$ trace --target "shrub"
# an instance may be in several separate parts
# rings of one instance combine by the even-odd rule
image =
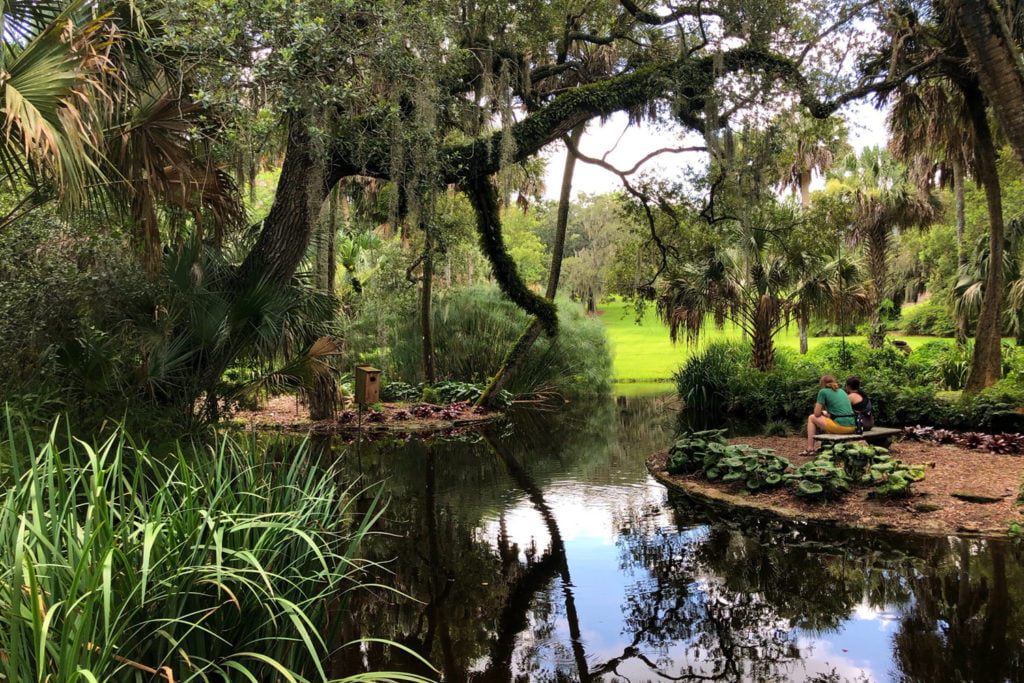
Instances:
[[[719,479],[725,482],[738,481],[750,492],[783,484],[785,471],[791,467],[789,461],[778,456],[771,449],[756,449],[743,444],[730,445],[724,437],[725,430],[705,430],[681,435],[670,449],[666,469],[671,473],[694,473],[700,471],[710,480]]]
[[[942,337],[952,337],[956,331],[956,324],[945,301],[934,296],[925,302],[904,308],[901,315],[901,326],[904,334],[917,336],[928,335]]]
[[[1019,412],[1024,404],[1024,388],[1017,381],[1004,379],[975,395],[963,397],[957,406],[960,412],[961,422],[956,426],[1000,432],[1024,432],[1024,413]]]
[[[763,432],[765,436],[785,437],[789,435],[791,428],[790,424],[782,420],[770,420],[765,425]]]
[[[707,427],[721,425],[729,418],[752,420],[763,426],[775,420],[801,424],[813,406],[820,375],[833,374],[841,384],[851,373],[859,376],[874,406],[877,424],[891,426],[926,424],[942,427],[973,428],[1008,432],[1024,430],[1024,373],[1017,369],[1024,360],[1024,353],[1015,347],[1004,348],[1004,368],[1007,378],[975,396],[956,401],[939,395],[940,388],[957,386],[965,378],[971,351],[970,343],[964,348],[947,339],[927,343],[908,355],[890,345],[874,350],[861,343],[830,341],[804,357],[780,349],[776,368],[768,373],[751,369],[746,348],[736,344],[716,344],[694,357],[676,374],[677,389],[685,402],[683,417],[689,425]]]
[[[924,465],[906,465],[901,461],[890,456],[888,450],[884,447],[850,443],[841,443],[824,447],[818,457],[831,460],[843,469],[854,483],[877,487],[868,494],[873,497],[900,498],[910,496],[912,483],[925,479]]]
[[[796,482],[795,492],[797,496],[810,500],[834,500],[848,492],[851,478],[842,467],[826,457],[821,457],[813,461],[805,463],[786,475],[785,479]]]
[[[703,352],[695,353],[673,376],[679,397],[684,403],[684,410],[695,417],[702,416],[711,424],[720,423],[722,418],[731,410],[731,399],[737,375],[744,361],[749,365],[749,354],[745,358],[738,345],[729,343],[720,342],[710,344]]]
[[[439,381],[486,383],[496,371],[531,319],[493,287],[469,287],[449,291],[438,297],[433,306],[433,327],[436,352],[435,369]],[[584,394],[604,393],[610,389],[611,359],[602,324],[587,316],[579,304],[563,299],[559,301],[559,334],[552,338],[542,335],[527,355],[525,362],[508,387],[511,394],[526,394],[550,389],[574,398]],[[417,316],[407,313],[398,320],[387,318],[390,328],[382,328],[378,334],[359,334],[351,339],[347,362],[363,361],[376,353],[375,360],[391,380],[414,384],[423,380],[420,324]],[[363,329],[368,323],[356,321],[348,326]]]

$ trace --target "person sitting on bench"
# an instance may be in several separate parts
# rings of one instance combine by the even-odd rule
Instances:
[[[850,376],[846,381],[844,388],[849,397],[854,412],[855,422],[858,423],[863,431],[870,431],[874,426],[874,418],[873,407],[870,398],[862,388],[860,380],[857,376]]]
[[[825,375],[820,378],[819,385],[820,389],[817,395],[813,413],[808,417],[807,428],[807,448],[804,454],[809,455],[815,452],[814,436],[819,431],[834,434],[850,434],[855,432],[855,420],[853,416],[853,409],[850,398],[840,387],[832,375]],[[836,416],[833,420],[832,415]]]

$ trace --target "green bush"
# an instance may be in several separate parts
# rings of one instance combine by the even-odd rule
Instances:
[[[743,367],[749,364],[749,353],[745,353],[737,344],[723,342],[709,344],[702,352],[693,354],[686,363],[673,376],[678,394],[684,405],[684,411],[696,418],[703,416],[709,420],[711,424],[720,424],[725,415],[731,411],[736,377]]]
[[[433,330],[435,345],[435,369],[439,381],[485,384],[496,371],[529,322],[529,317],[493,287],[470,287],[444,292],[433,305]],[[542,335],[529,352],[525,362],[508,387],[513,394],[527,394],[544,390],[551,390],[573,398],[586,394],[604,393],[610,390],[611,358],[601,322],[587,316],[579,304],[563,299],[559,301],[559,333],[553,338]],[[374,334],[351,338],[347,362],[363,361],[373,357],[391,380],[414,384],[423,381],[420,323],[412,308],[389,330],[382,330],[383,340]]]
[[[96,392],[106,393],[111,411],[119,412],[131,404],[123,398],[131,379],[129,372],[139,366],[138,341],[125,344],[125,324],[155,290],[139,270],[129,244],[115,237],[88,234],[41,208],[19,220],[15,229],[0,230],[0,392],[8,400],[21,394],[32,394],[29,400],[18,400],[29,411],[37,410],[43,415],[62,410],[82,410],[95,403]]]
[[[900,327],[905,335],[925,336],[952,337],[956,331],[956,324],[945,300],[933,297],[922,303],[907,307],[902,310]]]
[[[787,480],[796,482],[795,492],[797,496],[810,500],[836,500],[850,490],[851,478],[842,467],[826,457],[822,457],[810,462],[805,463],[785,475]]]
[[[961,424],[957,425],[964,428],[979,429],[994,432],[1024,432],[1024,413],[1019,412],[1024,406],[1024,388],[1016,379],[1005,379],[973,396],[963,397],[957,406],[960,412]]]
[[[850,443],[823,446],[819,459],[829,459],[843,469],[853,483],[876,487],[868,494],[873,497],[900,498],[910,496],[912,483],[925,479],[924,465],[907,465],[889,455],[888,449],[878,446]]]
[[[741,482],[747,491],[755,491],[780,485],[784,482],[784,474],[791,466],[789,461],[776,455],[771,449],[757,449],[741,444],[729,444],[724,437],[725,430],[706,430],[680,435],[669,451],[666,468],[671,474],[688,474],[701,472],[710,480],[720,479],[725,482]]]
[[[876,424],[887,426],[925,424],[937,427],[983,429],[991,431],[1020,432],[1024,430],[1024,349],[1003,345],[1003,380],[975,396],[956,401],[940,397],[940,391],[961,389],[970,362],[971,344],[960,346],[951,340],[934,340],[907,354],[888,344],[879,349],[869,349],[865,343],[830,341],[803,357],[785,349],[778,352],[776,369],[762,373],[750,367],[748,348],[737,344],[716,344],[694,357],[676,374],[677,387],[685,403],[684,420],[704,427],[721,426],[731,419],[743,419],[762,425],[777,421],[801,425],[812,410],[820,376],[832,373],[841,384],[849,375],[858,375],[875,408]],[[692,415],[703,421],[694,423]]]

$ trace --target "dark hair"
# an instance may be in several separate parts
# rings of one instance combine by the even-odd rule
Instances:
[[[860,379],[856,376],[851,376],[847,378],[845,383],[848,388],[859,393],[860,393],[861,389],[861,383]]]

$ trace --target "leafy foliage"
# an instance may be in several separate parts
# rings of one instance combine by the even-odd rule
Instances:
[[[771,449],[757,449],[744,445],[731,445],[725,439],[725,430],[707,430],[681,435],[670,449],[667,468],[670,473],[694,473],[700,471],[710,480],[720,479],[724,482],[739,481],[747,490],[754,491],[783,484],[783,474],[791,466],[788,460],[775,455]]]
[[[484,391],[485,385],[476,383],[453,381],[443,381],[429,387],[430,402],[441,403],[451,403],[457,401],[469,403],[474,403]],[[399,381],[394,381],[386,383],[382,390],[382,398],[389,401],[412,402],[428,396],[422,384],[414,385]],[[502,406],[511,405],[513,398],[512,393],[502,390],[498,398],[497,405]]]
[[[821,457],[815,460],[799,466],[791,472],[786,474],[786,478],[790,481],[796,482],[795,495],[810,500],[834,500],[849,492],[852,479],[843,467],[826,457]]]
[[[987,451],[1000,454],[1019,454],[1024,453],[1024,435],[1017,433],[1008,433],[990,434],[973,431],[962,432],[928,426],[915,425],[903,429],[902,439],[943,444],[953,444],[963,448]]]
[[[795,495],[808,500],[834,500],[849,492],[853,485],[873,486],[872,496],[892,498],[909,496],[911,484],[924,478],[924,465],[907,465],[891,457],[886,448],[853,443],[829,444],[821,449],[814,460],[795,467],[786,459],[778,456],[770,449],[758,449],[742,444],[729,444],[725,436],[726,429],[682,433],[669,450],[665,469],[671,474],[701,474],[710,480],[741,483],[745,489],[752,492],[793,482]]]
[[[873,402],[877,424],[897,426],[927,423],[937,427],[982,429],[1007,432],[1024,431],[1024,387],[1018,354],[1011,349],[1004,354],[1006,379],[972,397],[942,394],[939,389],[964,376],[969,353],[948,340],[926,344],[908,355],[889,344],[874,350],[863,344],[828,342],[804,357],[783,351],[778,354],[776,370],[764,373],[751,370],[745,361],[749,349],[739,344],[716,344],[691,357],[675,376],[677,389],[684,402],[683,416],[690,425],[702,427],[721,423],[729,417],[765,424],[776,419],[799,425],[812,409],[819,376],[828,373],[841,378],[856,374]]]
[[[466,400],[470,390],[466,383],[482,383],[498,368],[505,355],[524,329],[530,318],[493,288],[469,287],[446,291],[433,305],[434,336],[437,341],[436,370],[440,382],[430,390],[446,392],[438,400]],[[611,360],[601,324],[584,313],[578,304],[563,300],[560,304],[560,332],[555,338],[543,337],[532,348],[508,390],[515,394],[527,394],[542,391],[553,391],[573,397],[585,393],[600,393],[608,390],[611,373]],[[386,340],[386,350],[380,352],[377,334],[350,340],[348,363],[373,359],[391,380],[413,384],[422,379],[419,320],[397,310],[387,317],[394,325],[380,329]]]
[[[868,494],[875,497],[892,498],[906,497],[910,495],[912,483],[925,479],[925,465],[908,465],[890,456],[888,450],[884,447],[850,443],[840,443],[824,447],[820,456],[831,460],[836,463],[857,483],[877,487]]]

